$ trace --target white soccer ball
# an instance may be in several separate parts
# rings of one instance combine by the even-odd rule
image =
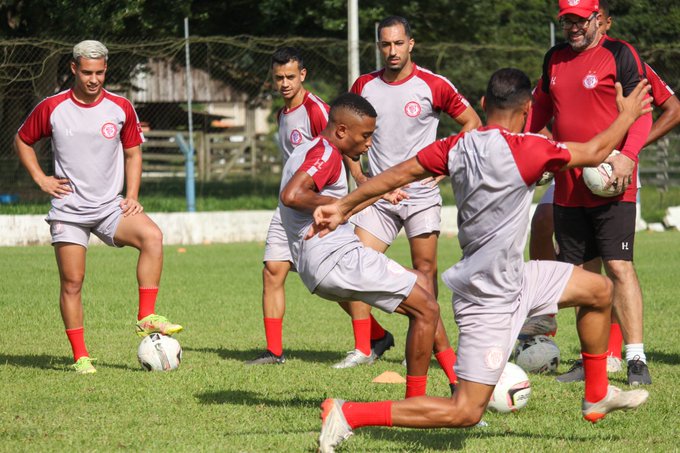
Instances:
[[[603,197],[613,197],[621,194],[621,188],[613,185],[605,189],[604,187],[608,182],[612,173],[612,166],[608,163],[604,162],[596,167],[587,167],[583,168],[582,177],[585,184],[593,194]],[[620,153],[615,149],[610,155],[610,157]]]
[[[515,412],[527,405],[531,392],[531,385],[527,374],[518,366],[508,361],[495,387],[488,405],[486,409],[502,413]]]
[[[543,335],[537,335],[525,340],[518,341],[513,354],[516,364],[521,367],[524,371],[531,373],[543,373],[556,371],[560,362],[560,351],[558,346],[550,337]]]
[[[138,350],[138,359],[143,368],[148,371],[170,371],[178,368],[182,358],[182,350],[178,341],[171,337],[157,333],[152,333],[141,341]]]

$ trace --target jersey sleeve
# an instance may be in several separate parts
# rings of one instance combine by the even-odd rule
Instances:
[[[450,117],[454,119],[464,112],[470,105],[468,101],[461,95],[453,84],[449,80],[444,77],[440,76],[434,85],[433,96],[433,108],[446,112]]]
[[[50,118],[52,111],[50,104],[46,99],[37,105],[31,112],[19,129],[18,134],[22,141],[28,145],[31,146],[37,142],[42,138],[51,136],[52,132]]]
[[[651,87],[651,94],[654,100],[653,102],[655,106],[659,107],[665,103],[670,97],[674,95],[674,92],[656,72],[650,66],[645,63],[646,72],[647,78]]]
[[[320,140],[318,144],[314,146],[308,151],[304,161],[298,170],[307,173],[313,180],[319,193],[327,185],[337,182],[341,176],[343,168],[342,155],[336,151],[323,140]]]
[[[312,137],[318,136],[328,123],[329,106],[318,98],[314,97],[306,106],[307,111],[310,123],[310,132]]]
[[[504,134],[504,137],[511,151],[516,164],[522,178],[528,187],[536,183],[546,171],[554,173],[561,170],[571,159],[571,154],[566,146],[562,143],[551,140],[541,135],[531,134]]]
[[[452,136],[438,140],[427,146],[419,151],[416,156],[417,160],[426,170],[435,175],[449,175],[448,160],[449,153],[463,134],[457,134],[459,135]]]
[[[124,149],[132,148],[139,145],[145,141],[140,123],[136,113],[130,102],[126,100],[121,105],[125,113],[125,121],[121,129],[120,135],[121,143]]]
[[[532,99],[532,107],[529,113],[525,126],[525,132],[538,132],[548,125],[549,121],[553,116],[553,104],[548,89],[544,87],[544,81],[543,77],[546,77],[545,72],[544,75],[538,82],[533,92]]]

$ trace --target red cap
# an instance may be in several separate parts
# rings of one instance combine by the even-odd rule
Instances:
[[[573,14],[583,18],[588,18],[594,13],[599,11],[599,0],[559,0],[559,12],[558,17],[568,14]]]

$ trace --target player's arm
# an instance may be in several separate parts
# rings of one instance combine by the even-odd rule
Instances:
[[[370,179],[358,188],[341,199],[318,207],[314,212],[314,222],[307,237],[311,237],[318,233],[321,237],[336,229],[341,224],[345,222],[354,214],[362,210],[384,194],[410,183],[434,175],[422,166],[416,156],[401,163]]]
[[[628,96],[624,97],[622,86],[618,81],[616,85],[616,99],[619,115],[609,127],[589,141],[584,143],[570,142],[565,143],[571,154],[571,159],[564,168],[595,166],[600,164],[622,140],[631,126],[643,115],[651,112],[650,104],[652,100],[648,95],[649,87],[646,79],[639,82],[635,88]],[[610,184],[622,184],[618,187],[626,187],[631,181],[619,177],[619,180],[610,180]]]
[[[472,107],[468,106],[463,112],[452,118],[462,127],[460,132],[465,132],[476,129],[482,125],[481,120],[477,113]]]
[[[139,203],[138,199],[141,182],[142,168],[142,154],[141,147],[138,145],[130,148],[124,149],[124,160],[125,170],[126,192],[125,199],[121,202],[121,206],[124,216],[134,215],[143,211],[143,206]]]
[[[680,100],[674,95],[672,95],[662,104],[660,106],[662,113],[653,124],[644,146],[646,146],[656,141],[665,135],[680,123]]]
[[[24,142],[17,133],[14,140],[15,150],[20,161],[33,180],[40,188],[44,192],[56,198],[60,198],[72,192],[68,179],[64,178],[57,178],[53,176],[47,176],[42,169],[38,161],[36,153],[33,147]]]
[[[316,207],[336,201],[336,198],[322,195],[317,191],[316,184],[312,177],[307,173],[303,171],[297,171],[282,190],[280,195],[280,199],[283,204],[290,208],[305,212],[312,213]]]
[[[358,187],[370,179],[363,171],[362,166],[360,161],[355,161],[346,156],[343,156],[343,160],[345,165]]]

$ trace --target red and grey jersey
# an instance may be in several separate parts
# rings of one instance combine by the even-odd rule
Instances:
[[[292,109],[288,110],[284,107],[278,111],[277,115],[279,143],[284,166],[296,146],[310,141],[314,138],[326,127],[328,120],[329,106],[318,97],[306,91],[302,104]]]
[[[91,104],[84,104],[76,100],[71,90],[67,90],[41,101],[29,115],[18,131],[18,135],[26,144],[32,145],[44,137],[51,137],[55,171],[55,177],[68,179],[73,192],[61,199],[52,198],[52,208],[47,219],[83,223],[97,218],[102,214],[99,209],[108,205],[122,192],[124,180],[124,150],[140,145],[144,140],[138,118],[132,105],[127,99],[104,90],[99,100]]]
[[[615,83],[620,82],[623,87],[624,95],[628,95],[642,78],[646,76],[644,66],[634,48],[625,42],[604,36],[595,47],[577,53],[566,43],[553,47],[546,55],[541,79],[534,93],[534,102],[526,130],[537,133],[546,125],[550,118],[554,118],[552,133],[555,140],[563,141],[587,142],[610,125],[617,116]],[[576,168],[555,175],[555,203],[562,206],[578,206],[593,207],[617,201],[636,202],[636,181],[629,185],[627,191],[618,197],[603,198],[590,193],[582,179],[582,169]],[[650,113],[638,119],[630,129],[623,141],[617,147],[623,154],[637,162],[639,153],[651,129],[652,118]],[[636,170],[632,178],[636,178]]]
[[[647,78],[651,87],[650,93],[653,97],[653,102],[655,106],[659,107],[665,103],[670,97],[674,95],[674,92],[666,83],[649,65],[645,63],[646,75]]]
[[[293,262],[304,284],[313,292],[320,282],[343,256],[348,251],[362,246],[349,223],[342,224],[333,232],[321,238],[317,235],[308,240],[304,239],[313,222],[312,214],[287,207],[279,200],[282,223],[287,235]],[[284,167],[280,189],[281,192],[294,175],[299,172],[304,172],[312,178],[319,194],[336,198],[340,198],[348,193],[348,189],[342,155],[336,147],[323,137],[319,137],[296,148]]]
[[[434,141],[436,137],[440,113],[445,112],[453,118],[463,113],[469,105],[468,101],[462,96],[448,79],[414,64],[412,73],[405,79],[391,83],[383,79],[384,69],[370,74],[363,75],[356,80],[350,91],[360,95],[369,101],[378,113],[375,132],[372,137],[372,145],[368,152],[369,174],[374,176],[412,157],[421,149]],[[413,184],[407,190],[411,198],[403,203],[426,198],[439,197],[438,188],[433,189],[419,184]]]
[[[418,162],[432,174],[450,176],[457,206],[458,240],[464,255],[460,261],[442,274],[443,281],[458,295],[475,304],[483,305],[486,313],[507,313],[514,310],[513,302],[517,301],[522,284],[524,253],[530,208],[535,185],[545,171],[558,172],[571,160],[571,154],[565,145],[536,134],[514,134],[496,126],[481,128],[437,141],[417,153]]]

